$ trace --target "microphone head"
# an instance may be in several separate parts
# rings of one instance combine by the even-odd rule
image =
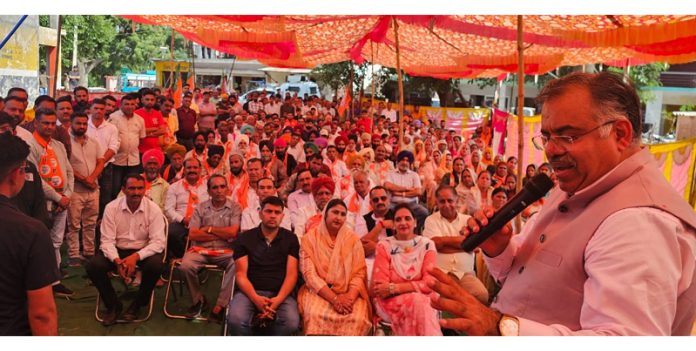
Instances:
[[[539,173],[539,174],[530,179],[524,186],[524,190],[528,191],[533,194],[537,199],[543,197],[547,192],[553,188],[555,184],[547,175],[543,173]]]

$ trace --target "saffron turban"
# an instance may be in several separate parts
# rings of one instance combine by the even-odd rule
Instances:
[[[313,195],[315,195],[323,188],[330,190],[328,191],[332,193],[332,195],[335,190],[335,183],[331,177],[325,176],[321,176],[319,177],[314,179],[311,186],[311,190]]]
[[[142,164],[144,165],[153,160],[161,167],[163,165],[164,161],[164,155],[161,150],[157,149],[151,149],[143,153],[142,160]]]
[[[182,145],[177,143],[174,143],[169,146],[166,150],[166,154],[169,159],[171,159],[174,154],[178,154],[182,156],[183,157],[185,157],[186,152],[186,148]]]

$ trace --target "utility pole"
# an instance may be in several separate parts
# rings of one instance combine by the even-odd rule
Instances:
[[[73,67],[77,66],[77,58],[78,38],[77,25],[74,25],[74,33],[73,44],[72,63],[72,67]]]

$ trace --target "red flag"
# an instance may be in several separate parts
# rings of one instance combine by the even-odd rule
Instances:
[[[345,112],[350,106],[351,100],[352,100],[351,95],[350,86],[346,86],[345,92],[341,102],[338,108],[338,111],[339,115],[343,116]]]

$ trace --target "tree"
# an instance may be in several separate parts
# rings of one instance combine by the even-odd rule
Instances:
[[[638,90],[638,94],[642,103],[647,103],[656,97],[649,88],[662,86],[660,78],[661,73],[669,69],[669,64],[665,63],[653,63],[651,64],[641,65],[630,67],[629,72],[629,76],[636,86]],[[608,70],[616,73],[625,74],[625,70],[621,68],[609,67]]]
[[[77,67],[80,77],[79,84],[85,86],[103,84],[103,77],[107,75],[115,75],[124,67],[136,72],[155,68],[152,59],[161,56],[161,47],[170,48],[172,31],[166,27],[135,24],[129,20],[115,16],[63,16],[63,27],[66,31],[61,47],[63,68],[67,72],[72,69],[72,61],[74,33],[77,29]],[[182,36],[174,34],[174,59],[186,59],[188,55],[185,48],[187,42]]]
[[[74,34],[77,30],[77,68],[80,76],[79,85],[88,86],[88,78],[91,72],[99,65],[110,66],[112,59],[113,49],[112,45],[116,35],[116,29],[110,16],[63,16],[63,27],[66,31],[66,35],[63,37],[61,45],[63,68],[67,67],[66,72],[72,70],[72,58],[74,47]],[[96,83],[101,80],[94,77],[91,83]]]
[[[309,76],[322,85],[330,87],[337,96],[340,88],[350,84],[351,66],[353,69],[353,95],[359,95],[364,93],[365,85],[368,79],[373,80],[376,87],[375,91],[375,95],[380,96],[381,92],[379,88],[387,81],[390,73],[388,69],[383,67],[377,66],[374,72],[374,78],[371,77],[372,73],[372,68],[368,62],[358,65],[354,64],[351,60],[336,63],[320,65],[313,69]]]

